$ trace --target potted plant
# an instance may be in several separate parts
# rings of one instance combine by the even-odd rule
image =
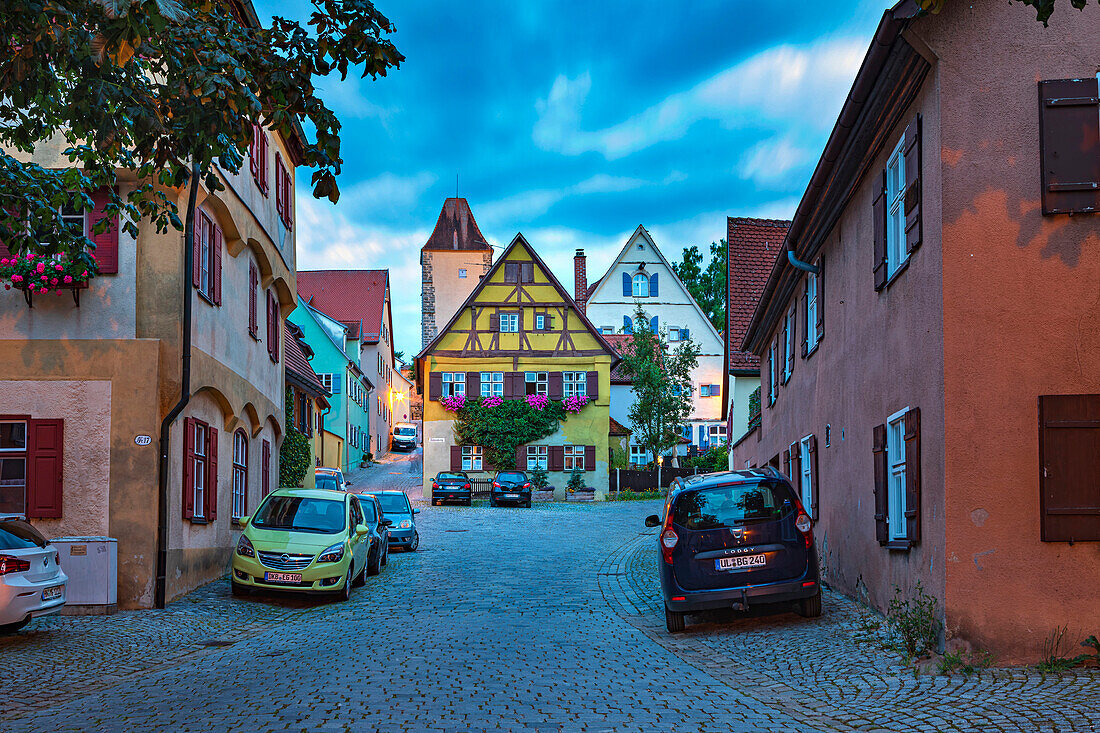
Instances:
[[[52,291],[60,295],[63,289],[73,291],[75,301],[79,307],[78,289],[86,287],[89,280],[95,273],[96,266],[62,255],[51,256],[28,253],[0,258],[0,280],[6,290],[15,289],[22,291],[28,306],[33,307],[33,295],[46,295]]]
[[[567,488],[567,501],[591,501],[594,497],[594,488],[587,486],[584,480],[584,472],[579,469],[575,469],[571,472]]]
[[[554,487],[549,485],[547,470],[540,467],[528,472],[528,477],[532,484],[533,490],[533,500],[546,501],[553,501],[553,495]]]

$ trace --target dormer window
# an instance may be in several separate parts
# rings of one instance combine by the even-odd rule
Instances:
[[[639,273],[634,276],[632,280],[632,297],[649,297],[650,291],[650,286],[649,277],[643,273]]]

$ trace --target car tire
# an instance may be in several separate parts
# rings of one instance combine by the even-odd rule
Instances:
[[[388,560],[389,548],[387,544],[382,553],[382,557],[380,562],[380,566],[384,567],[388,564]]]
[[[812,597],[800,599],[798,603],[798,613],[802,616],[808,618],[816,618],[821,616],[822,612],[822,599],[820,590]]]
[[[366,566],[364,566],[355,577],[352,583],[354,587],[360,587],[364,585],[366,581],[365,574]]]
[[[368,556],[366,571],[368,575],[375,576],[379,574],[381,570],[381,550],[379,550],[377,559],[373,560]]]
[[[30,622],[31,618],[29,617],[20,621],[8,624],[0,625],[0,634],[5,634],[14,633],[20,630]]]
[[[411,542],[407,548],[409,552],[414,552],[418,549],[419,543],[419,538],[418,534],[414,529],[414,535]]]
[[[529,500],[528,499],[525,503],[525,508],[531,508],[532,506],[532,502]]]
[[[468,499],[467,499],[465,503],[465,506],[470,507],[472,506],[472,498]]]
[[[672,611],[666,605],[665,610],[666,628],[669,633],[676,633],[684,631],[686,624],[685,619],[686,615],[684,612]]]
[[[234,597],[246,597],[250,595],[250,589],[247,587],[234,581],[231,581],[231,592]]]
[[[354,564],[351,564],[342,589],[336,592],[337,600],[344,602],[350,600],[353,583]]]

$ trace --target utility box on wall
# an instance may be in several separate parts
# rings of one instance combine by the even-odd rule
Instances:
[[[117,610],[117,540],[109,537],[66,537],[51,540],[51,544],[57,549],[62,568],[68,577],[66,589],[66,604],[62,613],[68,615],[99,615],[114,614]]]

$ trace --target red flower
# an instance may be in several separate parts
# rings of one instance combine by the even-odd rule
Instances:
[[[52,285],[57,285],[59,281],[58,278],[52,278],[50,282],[51,282]]]
[[[73,279],[70,275],[65,275],[63,280],[66,284],[71,283],[72,283]]]

